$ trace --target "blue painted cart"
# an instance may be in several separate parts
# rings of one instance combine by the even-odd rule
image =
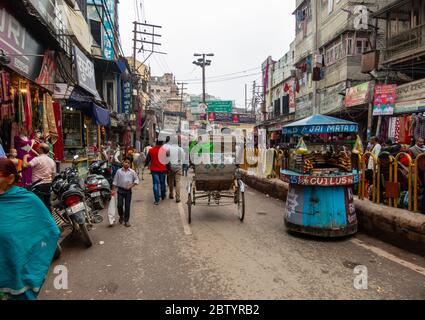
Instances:
[[[357,233],[357,218],[353,200],[352,186],[359,182],[360,175],[356,172],[339,172],[317,175],[301,173],[289,170],[281,170],[281,179],[289,184],[289,189],[284,220],[289,231],[323,237],[339,237],[351,235]],[[297,135],[301,136],[310,135],[353,133],[358,132],[358,124],[335,118],[319,115],[312,117],[293,123],[283,128],[283,135]]]

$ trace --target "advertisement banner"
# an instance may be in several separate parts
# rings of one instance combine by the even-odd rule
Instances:
[[[173,116],[169,115],[164,115],[163,124],[163,129],[166,130],[172,130],[176,132],[178,132],[180,123],[180,118],[178,117]]]
[[[42,63],[43,60],[44,48],[18,20],[16,16],[9,11],[4,3],[0,1],[0,48],[9,57],[10,63],[6,65],[16,72],[33,81],[39,76]]]
[[[370,102],[370,96],[371,86],[372,88],[371,82],[366,82],[368,83],[363,83],[352,87],[347,89],[346,88],[345,107],[352,107],[361,105],[366,104]]]
[[[395,107],[396,95],[397,85],[377,85],[375,88],[375,94],[373,110],[373,116],[393,115]]]
[[[77,74],[77,79],[79,86],[96,96],[98,95],[96,87],[95,74],[94,65],[92,61],[76,46],[74,46],[75,63]]]
[[[105,0],[104,3],[106,3],[106,8],[108,12],[105,12],[103,21],[105,26],[104,28],[103,51],[103,57],[107,60],[114,60],[114,44],[115,46],[114,39],[115,11],[115,0]]]

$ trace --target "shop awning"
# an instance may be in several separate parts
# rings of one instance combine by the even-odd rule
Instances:
[[[358,124],[353,122],[337,118],[321,115],[315,115],[305,119],[292,123],[283,127],[283,134],[287,135],[306,134],[314,134],[337,133],[354,133],[358,132]]]
[[[91,117],[96,125],[107,126],[111,126],[110,112],[97,104],[92,97],[85,93],[84,90],[78,87],[75,87],[72,93],[67,101],[67,106],[74,108],[83,112],[86,116]]]

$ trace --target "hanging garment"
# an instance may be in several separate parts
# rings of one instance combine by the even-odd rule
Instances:
[[[289,91],[290,89],[288,83],[285,83],[284,86],[284,91],[285,93]]]
[[[381,141],[385,141],[388,140],[389,126],[390,122],[390,118],[386,117],[383,117],[379,134],[378,133],[378,137]]]
[[[32,116],[33,118],[32,110],[31,95],[29,83],[27,83],[26,86],[26,91],[24,105],[24,112],[25,126],[28,130],[28,132],[32,132],[33,131],[32,120],[33,122]]]
[[[11,144],[11,134],[12,122],[10,119],[6,119],[1,123],[0,130],[0,135],[2,139],[3,145],[6,151],[11,150],[9,149],[13,147]]]
[[[44,138],[50,137],[52,145],[56,143],[58,139],[58,131],[56,126],[56,122],[54,110],[52,97],[50,94],[46,93],[44,96],[44,111],[46,115],[47,124],[48,128],[48,135]]]
[[[390,139],[394,141],[396,134],[396,125],[397,119],[396,117],[392,117],[389,119],[388,130],[388,139]]]
[[[397,117],[396,120],[395,130],[394,143],[399,143],[400,141],[400,135],[401,131],[400,128],[400,124],[401,122],[399,117]]]
[[[317,67],[316,67],[314,68],[313,69],[313,81],[320,81],[321,79],[321,68]]]
[[[27,137],[23,138],[19,136],[17,136],[13,139],[15,139],[14,144],[18,154],[17,158],[21,160],[23,160],[24,156],[28,154],[29,155],[28,160],[29,163],[34,157],[34,153],[30,151],[27,151],[23,148],[30,147],[32,148],[34,146],[34,142],[30,139]],[[28,186],[32,184],[32,169],[33,168],[29,167],[22,171],[22,181],[23,186]]]
[[[57,128],[58,138],[53,148],[54,155],[54,159],[57,161],[63,161],[64,159],[64,144],[62,131],[61,122],[62,116],[61,107],[60,103],[55,102],[53,105],[55,118],[56,126]]]

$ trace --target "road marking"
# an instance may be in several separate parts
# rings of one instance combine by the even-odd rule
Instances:
[[[372,246],[368,245],[365,243],[357,239],[356,239],[349,240],[354,244],[370,251],[382,257],[399,264],[403,266],[424,276],[425,276],[425,268],[419,266],[409,262],[401,259],[392,254],[389,253],[379,248]]]
[[[178,203],[178,207],[181,220],[184,230],[185,234],[189,236],[190,235],[192,235],[192,231],[190,226],[187,221],[187,217],[184,210],[182,203],[180,203],[182,202]]]

